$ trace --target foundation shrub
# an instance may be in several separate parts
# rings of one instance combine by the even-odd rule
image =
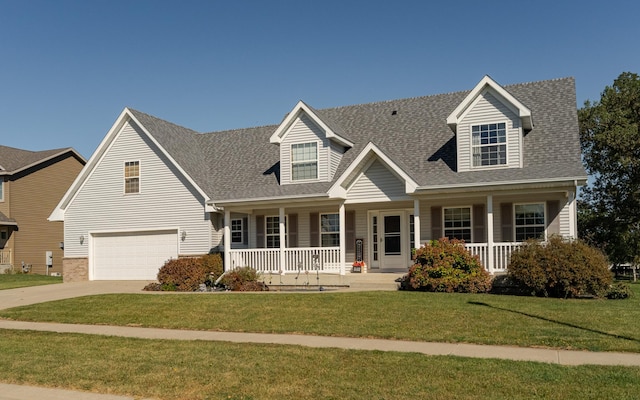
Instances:
[[[550,237],[546,243],[530,240],[512,254],[510,263],[508,267],[508,275],[520,286],[531,293],[539,296],[564,298],[587,297],[605,297],[612,283],[612,275],[608,268],[608,263],[603,253],[579,240],[568,241],[559,236],[555,235]]]
[[[249,267],[240,267],[228,272],[224,274],[220,282],[224,286],[233,291],[268,291],[268,287],[263,283],[258,281],[259,275],[255,270]]]
[[[157,278],[162,290],[169,291],[181,291],[186,292],[195,291],[199,288],[200,284],[205,283],[208,276],[208,272],[204,265],[203,260],[200,256],[196,258],[181,258],[168,260],[160,269],[158,273]]]
[[[443,292],[481,293],[491,291],[491,278],[489,274],[484,268],[477,256],[473,256],[464,248],[464,241],[454,239],[442,238],[436,241],[432,241],[415,251],[415,262],[410,268],[408,274],[402,278],[400,288],[404,290]]]
[[[223,262],[222,257],[220,253],[213,254],[209,254],[202,257],[202,262],[208,276],[207,280],[211,283],[215,282],[223,273]]]

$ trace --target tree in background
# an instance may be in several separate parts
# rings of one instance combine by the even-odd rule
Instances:
[[[607,86],[602,93],[600,101],[592,104],[588,100],[582,109],[578,110],[583,158],[587,171],[594,179],[593,185],[588,184],[583,190],[578,213],[579,233],[583,239],[603,249],[614,264],[631,263],[636,267],[640,264],[640,78],[636,73],[624,72],[614,82],[612,86]]]

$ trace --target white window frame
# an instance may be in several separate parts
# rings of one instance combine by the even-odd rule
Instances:
[[[339,242],[340,240],[341,230],[339,217],[339,213],[322,213],[319,215],[320,235],[320,246],[322,247],[339,247]],[[325,226],[323,224],[323,216],[332,216],[337,217],[337,231],[324,231]],[[336,245],[332,246],[325,246],[323,237],[327,236],[331,236],[333,235],[337,235],[338,242],[337,246]]]
[[[471,124],[469,128],[470,138],[470,147],[471,167],[479,169],[494,168],[503,168],[508,166],[509,159],[508,138],[509,126],[507,121],[502,121],[498,122],[483,123],[475,124]],[[500,143],[492,144],[494,143],[482,144],[474,144],[474,138],[473,131],[474,127],[478,127],[494,125],[499,125],[504,123],[504,143]],[[501,146],[504,145],[505,149],[505,161],[506,162],[492,165],[482,165],[482,158],[481,160],[482,153],[480,153],[480,164],[476,165],[474,162],[474,149],[480,149],[492,146]]]
[[[141,193],[141,160],[130,160],[124,162],[123,167],[123,179],[124,177],[123,193],[126,195],[135,195]],[[134,192],[127,192],[127,181],[130,179],[136,179],[137,177],[138,182],[138,190]],[[127,176],[127,164],[133,164],[137,162],[138,170],[138,174],[136,178],[136,176]]]
[[[244,241],[244,219],[242,218],[232,218],[231,221],[230,227],[231,239],[231,243],[234,244],[238,244],[242,245],[245,244]],[[239,241],[235,240],[234,239],[234,233],[238,234],[239,232],[240,239]],[[237,224],[239,221],[239,229],[235,228],[234,230],[234,224]]]
[[[547,237],[547,218],[548,210],[547,212],[546,202],[534,202],[518,203],[514,203],[513,208],[513,238],[515,242],[523,242],[528,239],[518,240],[517,235],[517,229],[521,227],[542,227],[543,231],[542,237],[538,238],[544,241]],[[529,205],[542,205],[543,213],[543,224],[530,224],[518,225],[516,209],[519,206],[526,206]]]
[[[4,202],[4,193],[5,189],[4,180],[3,178],[0,178],[0,202]]]
[[[469,241],[465,240],[465,243],[473,243],[473,207],[466,205],[462,205],[460,206],[442,207],[442,235],[445,237],[450,237],[447,234],[447,230],[469,230]],[[446,210],[450,210],[453,209],[469,209],[469,227],[456,227],[446,228]]]
[[[319,178],[319,153],[320,143],[317,141],[311,141],[307,142],[293,143],[290,146],[290,182],[300,182],[317,181]],[[301,146],[311,145],[311,144],[315,145],[315,159],[307,159],[294,161],[294,147]],[[316,174],[315,178],[294,178],[294,166],[296,165],[311,164],[315,163]]]
[[[265,222],[264,231],[265,239],[264,237],[265,243],[265,248],[280,248],[279,240],[280,236],[279,227],[279,215],[270,215],[265,217]],[[271,218],[276,220],[275,225],[276,229],[270,234],[268,230],[269,226],[269,221],[270,217]],[[288,219],[286,214],[285,216],[285,247],[287,246],[288,240]],[[269,237],[275,237],[278,242],[278,246],[269,246]]]

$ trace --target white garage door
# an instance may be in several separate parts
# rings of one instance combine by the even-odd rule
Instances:
[[[167,259],[178,257],[178,239],[176,230],[171,231],[139,232],[108,234],[93,234],[93,253],[93,271],[92,280],[155,280],[159,269]]]

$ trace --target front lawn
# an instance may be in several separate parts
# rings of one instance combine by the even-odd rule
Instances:
[[[142,294],[126,294],[92,296],[39,304],[0,311],[0,318],[71,323],[122,325],[185,329],[254,332],[292,333],[358,337],[370,337],[424,341],[454,342],[607,351],[640,352],[640,285],[633,285],[634,297],[627,300],[570,300],[512,296],[403,292],[361,292],[297,294],[291,293]]]
[[[636,399],[640,388],[640,368],[630,367],[584,366],[572,367],[541,363],[435,356],[406,353],[307,348],[298,346],[134,339],[88,335],[0,330],[0,368],[3,382],[65,388],[149,398],[202,400],[221,399],[454,399]]]
[[[32,286],[46,285],[50,284],[63,283],[63,278],[59,277],[31,274],[0,274],[0,290]]]

